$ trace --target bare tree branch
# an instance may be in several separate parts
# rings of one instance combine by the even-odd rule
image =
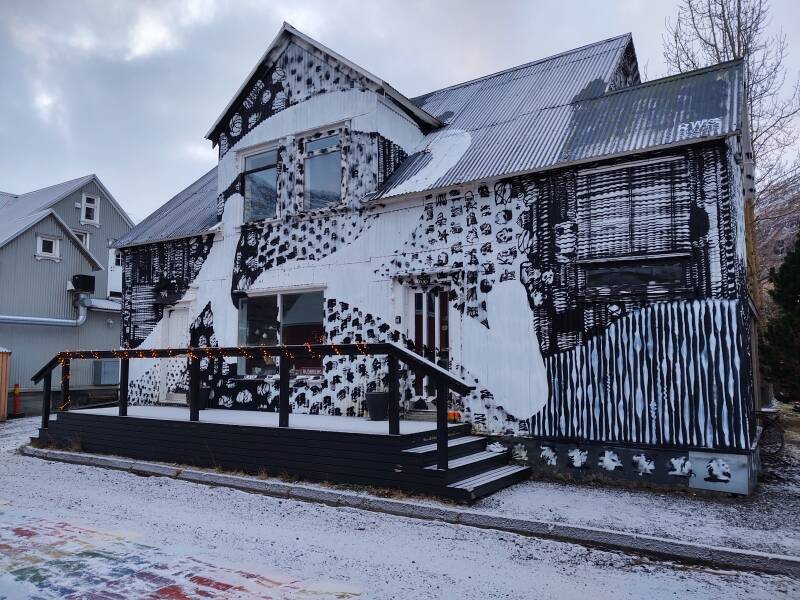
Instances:
[[[663,37],[663,52],[666,63],[673,72],[683,72],[734,59],[744,59],[745,93],[750,113],[745,117],[749,120],[756,171],[756,183],[760,198],[777,192],[777,182],[794,176],[786,171],[784,154],[798,142],[797,118],[800,113],[800,80],[796,81],[788,93],[783,90],[786,79],[785,59],[787,54],[786,36],[781,32],[769,35],[770,18],[767,0],[681,0],[675,21],[667,20],[667,32]]]

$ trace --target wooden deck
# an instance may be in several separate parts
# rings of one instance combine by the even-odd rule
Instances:
[[[131,406],[127,416],[118,416],[115,409],[103,408],[60,412],[50,418],[47,429],[40,429],[38,441],[92,453],[105,453],[143,460],[174,463],[244,472],[255,475],[290,476],[311,480],[394,488],[468,500],[490,493],[528,476],[529,468],[509,466],[508,453],[486,452],[486,438],[469,434],[469,425],[449,425],[448,430],[449,463],[447,471],[438,469],[436,463],[436,422],[400,421],[400,435],[389,435],[387,423],[358,418],[292,414],[290,427],[278,427],[278,413],[216,409],[201,410],[199,421],[189,421],[189,409],[176,407],[141,407]]]

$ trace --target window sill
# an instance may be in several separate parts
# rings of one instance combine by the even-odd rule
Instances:
[[[92,226],[96,228],[100,228],[100,223],[98,222],[93,221],[89,221],[82,219],[79,220],[80,224],[84,226]]]
[[[38,253],[34,255],[34,256],[36,260],[48,260],[54,262],[61,262],[61,257],[52,255],[38,254]]]

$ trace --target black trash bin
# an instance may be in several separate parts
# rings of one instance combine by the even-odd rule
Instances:
[[[370,420],[375,421],[383,421],[387,419],[388,412],[389,392],[366,392],[366,398],[367,408]]]

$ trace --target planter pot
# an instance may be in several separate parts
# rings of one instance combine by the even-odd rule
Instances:
[[[367,410],[368,410],[370,420],[375,421],[383,421],[387,419],[388,410],[389,394],[388,392],[368,392],[366,395]]]

